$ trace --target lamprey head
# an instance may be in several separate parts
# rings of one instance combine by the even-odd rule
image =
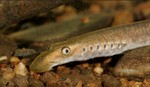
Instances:
[[[42,52],[39,56],[38,55],[35,59],[31,64],[30,66],[30,70],[31,70],[35,72],[43,72],[51,70],[51,68],[57,65],[63,64],[66,63],[73,61],[75,61],[75,59],[81,56],[81,50],[79,50],[80,48],[81,47],[77,44],[65,42],[60,42],[62,43],[58,43],[51,46],[51,49],[47,50],[48,51]]]

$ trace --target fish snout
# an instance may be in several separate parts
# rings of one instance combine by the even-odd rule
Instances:
[[[30,70],[35,72],[40,73],[48,71],[53,67],[49,67],[52,65],[50,64],[40,64],[36,63],[33,61],[30,66],[30,68],[29,66]]]

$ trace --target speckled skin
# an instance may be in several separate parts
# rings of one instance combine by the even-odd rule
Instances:
[[[54,66],[66,63],[73,61],[82,61],[98,57],[110,56],[122,53],[125,51],[126,51],[140,47],[146,46],[150,45],[150,20],[146,20],[146,21],[137,22],[135,23],[122,26],[112,27],[88,33],[75,37],[69,39],[65,41],[58,43],[52,45],[50,49],[46,51],[41,53],[32,63],[30,66],[30,70],[37,72],[43,72],[48,71]],[[68,54],[66,55],[62,53],[62,49],[65,47],[70,49],[70,50]]]

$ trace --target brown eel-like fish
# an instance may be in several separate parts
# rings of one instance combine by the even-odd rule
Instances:
[[[83,61],[98,57],[112,56],[118,54],[122,53],[129,50],[141,47],[150,45],[150,20],[144,20],[146,21],[142,21],[126,25],[113,27],[108,28],[95,31],[80,35],[69,39],[65,41],[59,43],[53,44],[49,50],[43,52],[32,62],[29,69],[35,72],[43,72],[48,71],[52,69],[52,67],[62,64],[67,63],[73,61]]]

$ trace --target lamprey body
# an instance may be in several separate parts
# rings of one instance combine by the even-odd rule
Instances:
[[[82,61],[98,57],[111,56],[122,53],[129,50],[141,47],[150,45],[150,20],[144,20],[146,21],[137,22],[135,23],[122,26],[112,27],[95,31],[91,32],[75,37],[69,39],[65,41],[58,43],[52,45],[50,49],[44,52],[43,52],[32,62],[30,66],[30,70],[37,72],[43,72],[48,71],[53,67],[62,64],[67,63],[73,61]]]

